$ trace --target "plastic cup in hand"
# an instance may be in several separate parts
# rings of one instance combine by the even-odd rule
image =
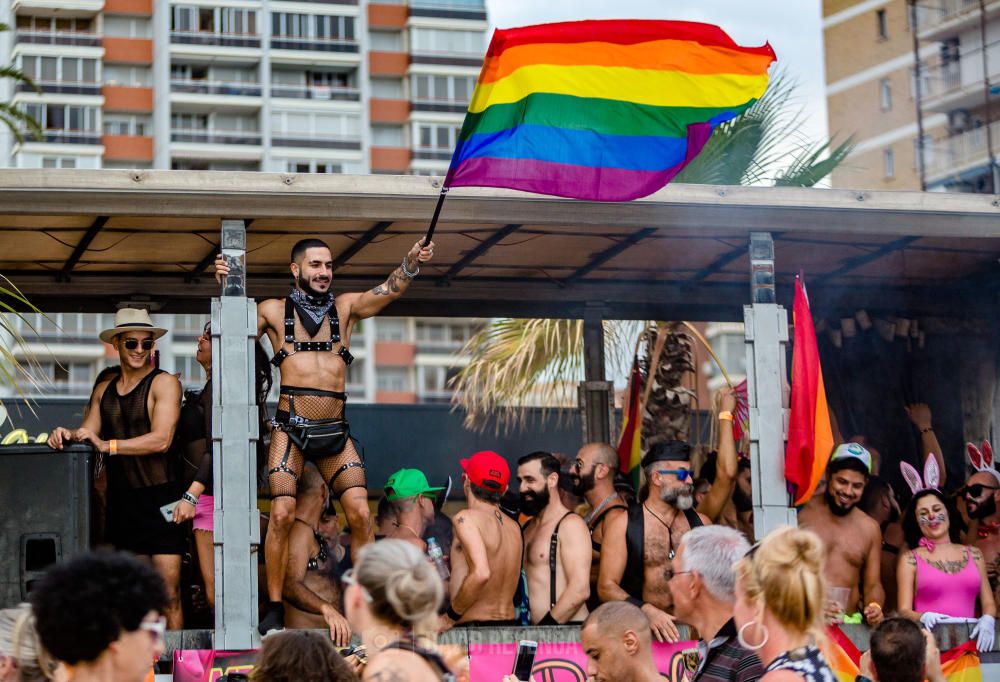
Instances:
[[[847,612],[848,602],[850,597],[851,589],[846,587],[833,587],[828,590],[828,596],[830,601],[836,603],[840,614],[842,616]]]

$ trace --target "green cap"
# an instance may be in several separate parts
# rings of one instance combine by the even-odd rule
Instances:
[[[391,475],[385,484],[386,496],[388,500],[393,501],[441,491],[445,487],[431,487],[422,471],[415,469],[407,469],[403,468]]]

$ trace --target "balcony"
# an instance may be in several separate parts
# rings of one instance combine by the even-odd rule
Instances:
[[[261,145],[261,135],[259,131],[211,130],[182,129],[171,129],[171,142],[180,143],[190,143],[220,145],[234,145],[257,146]]]
[[[29,131],[24,131],[25,139],[25,144],[36,143],[63,144],[94,145],[101,145],[101,135],[98,131],[93,131],[55,129],[47,129],[43,131],[43,136],[41,140],[33,138]]]
[[[57,15],[61,18],[86,18],[93,17],[100,13],[104,4],[104,0],[14,0],[11,4],[11,15],[26,15],[49,16]]]
[[[41,81],[34,81],[43,94],[49,94],[102,95],[102,88],[101,84],[94,82]],[[17,86],[17,91],[22,92],[35,93],[36,90],[26,83],[20,82]]]
[[[413,100],[412,105],[413,111],[443,113],[460,113],[464,114],[468,108],[468,101],[462,100]]]
[[[321,86],[306,86],[271,84],[271,96],[276,98],[305,99],[321,101],[351,101],[356,102],[360,101],[360,91],[356,88]]]
[[[278,131],[273,131],[271,140],[272,146],[282,147],[314,148],[348,150],[361,150],[361,140],[355,137],[319,135],[311,135],[307,133],[285,133]]]
[[[104,160],[121,161],[152,161],[154,157],[153,138],[148,136],[116,135],[105,134],[102,138],[102,142],[105,148],[104,155]]]
[[[987,166],[989,162],[986,127],[984,126],[935,142],[929,151],[925,151],[926,175],[928,182],[936,182],[951,176],[958,176],[973,170],[979,166]],[[994,121],[989,127],[995,146],[1000,140],[1000,121]]]
[[[967,29],[978,26],[980,18],[980,0],[924,0],[919,5],[918,22],[920,39],[925,41],[940,40],[947,37],[957,35]],[[986,0],[985,5],[987,21],[1000,15],[1000,3],[996,0]]]
[[[69,46],[100,47],[102,43],[102,37],[96,33],[61,31],[40,31],[18,30],[15,33],[15,42],[22,44],[35,44]]]
[[[482,0],[411,0],[410,5],[410,15],[417,17],[456,19],[486,21],[487,17],[485,5]]]
[[[413,160],[422,160],[443,161],[447,162],[451,160],[454,151],[450,149],[445,150],[441,150],[430,148],[418,148],[413,151]]]
[[[437,52],[424,51],[413,53],[411,57],[411,63],[416,64],[458,66],[463,66],[479,68],[483,65],[483,53]]]
[[[219,33],[207,31],[179,31],[173,30],[170,34],[171,43],[176,44],[206,46],[250,48],[261,48],[261,37],[257,34],[239,34]]]
[[[967,59],[951,63],[946,68],[936,68],[925,71],[923,80],[924,86],[922,105],[925,110],[947,113],[956,109],[970,109],[982,105],[984,84],[981,75],[981,53],[977,50]],[[1000,76],[1000,65],[991,60],[989,65],[990,81],[995,83]]]
[[[309,38],[294,36],[272,36],[270,40],[271,49],[289,50],[315,52],[344,53],[354,54],[359,53],[358,41],[352,40]]]
[[[124,111],[149,113],[153,111],[154,105],[153,89],[149,87],[137,87],[108,84],[101,89],[105,99],[104,107],[105,111]]]
[[[189,93],[213,95],[249,97],[260,97],[262,92],[261,85],[257,83],[239,82],[224,82],[204,80],[185,80],[176,79],[171,80],[170,89],[172,93]]]

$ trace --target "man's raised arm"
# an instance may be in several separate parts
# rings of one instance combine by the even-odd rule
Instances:
[[[355,319],[363,319],[371,317],[377,314],[391,302],[400,297],[410,284],[412,280],[419,272],[420,264],[429,262],[433,256],[434,242],[424,247],[421,240],[416,243],[405,256],[401,265],[394,270],[383,283],[364,293],[346,295],[351,305],[351,316]]]

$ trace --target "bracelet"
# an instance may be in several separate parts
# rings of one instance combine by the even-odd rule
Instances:
[[[933,427],[927,427],[925,428],[920,430],[920,434],[924,434],[926,433],[933,432]]]
[[[456,622],[460,621],[463,615],[454,610],[453,606],[449,605],[448,609],[446,610],[446,614],[449,619]]]
[[[181,496],[181,500],[187,502],[193,506],[197,506],[198,502],[198,498],[186,490]]]
[[[718,415],[718,419],[727,421],[732,422],[734,418],[732,412],[728,411],[720,411]]]
[[[109,442],[109,455],[114,456],[118,454],[118,443],[117,439],[110,439]]]
[[[404,257],[401,264],[401,268],[405,276],[410,279],[416,278],[420,271],[419,262],[415,272],[410,272],[407,268],[406,257]]]

